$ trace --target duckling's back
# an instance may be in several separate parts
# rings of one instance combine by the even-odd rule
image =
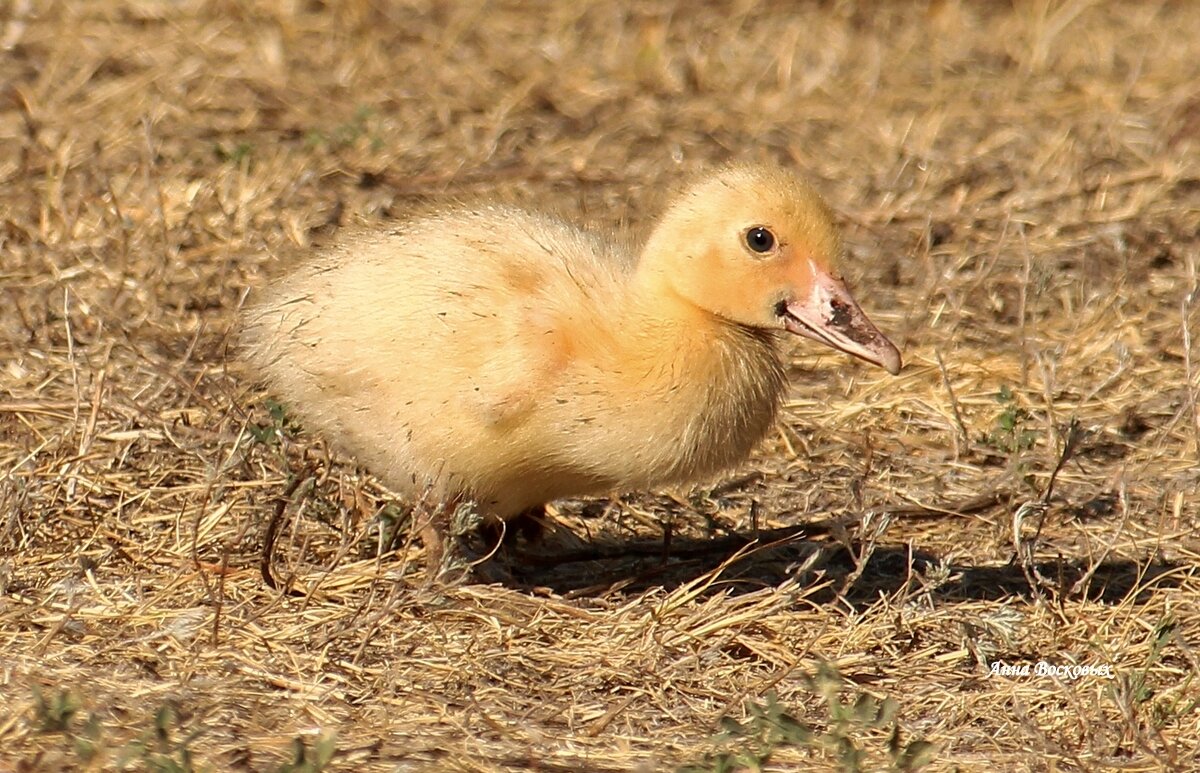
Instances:
[[[248,358],[306,426],[321,430],[395,488],[417,494],[432,486],[435,495],[459,493],[490,497],[493,511],[524,507],[551,491],[513,491],[497,478],[519,479],[557,453],[543,429],[525,427],[528,417],[556,390],[538,381],[556,378],[582,347],[604,345],[596,340],[631,269],[632,257],[560,221],[501,206],[446,212],[414,220],[389,230],[350,235],[277,282],[247,314],[245,340]],[[595,489],[612,481],[559,481],[555,484]],[[562,326],[565,319],[573,330],[592,330],[589,336],[568,335]],[[590,477],[588,472],[562,471],[561,476]]]

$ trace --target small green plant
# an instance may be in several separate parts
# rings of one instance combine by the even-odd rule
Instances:
[[[1105,693],[1126,717],[1130,727],[1138,728],[1138,733],[1150,728],[1155,734],[1192,722],[1200,708],[1200,698],[1192,685],[1196,675],[1191,670],[1182,676],[1176,669],[1167,667],[1171,675],[1165,678],[1161,672],[1154,679],[1152,673],[1156,667],[1161,665],[1170,645],[1175,642],[1180,622],[1172,616],[1168,615],[1160,619],[1147,638],[1148,650],[1140,667],[1119,669],[1113,678],[1106,683]]]
[[[69,689],[61,690],[48,699],[40,688],[34,687],[34,712],[42,732],[59,734],[72,748],[81,761],[89,762],[105,754],[105,747],[102,737],[102,726],[97,714],[89,712],[82,723],[77,721],[83,708],[83,701],[75,691]],[[177,722],[175,713],[170,706],[163,706],[156,712],[154,726],[137,740],[118,749],[115,766],[116,770],[124,770],[139,762],[144,769],[160,773],[191,773],[195,770],[189,746],[201,731],[194,731],[178,741],[172,741],[172,728]]]
[[[48,697],[40,688],[35,686],[33,714],[41,733],[61,735],[82,763],[98,762],[104,770],[144,770],[153,773],[191,773],[212,768],[199,766],[191,747],[204,731],[203,727],[188,731],[172,704],[162,705],[155,713],[152,726],[140,733],[136,739],[122,745],[106,744],[103,737],[104,729],[97,714],[88,711],[84,720],[79,721],[84,707],[82,697],[75,690],[63,689]],[[331,732],[316,738],[310,747],[301,736],[293,740],[291,758],[276,769],[277,773],[322,773],[336,752],[336,738]]]
[[[309,148],[330,147],[336,149],[351,147],[357,144],[360,139],[367,136],[371,151],[379,151],[384,144],[381,136],[373,130],[377,111],[365,105],[360,105],[356,109],[351,120],[338,125],[328,134],[319,130],[309,131],[305,137],[305,143]]]
[[[61,690],[48,700],[38,686],[33,687],[35,703],[34,711],[41,732],[60,734],[73,748],[77,756],[84,762],[89,762],[99,754],[100,723],[96,715],[89,713],[80,727],[75,721],[82,707],[82,700],[76,691],[68,689]]]
[[[288,415],[283,405],[275,400],[268,398],[264,402],[271,420],[267,423],[249,425],[247,429],[253,439],[258,443],[268,446],[277,446],[285,435],[294,433],[300,428]]]
[[[1005,454],[1015,454],[1028,449],[1036,443],[1037,433],[1027,428],[1027,423],[1030,417],[1028,411],[1018,405],[1015,395],[1007,385],[1002,385],[995,396],[996,401],[1002,406],[1001,412],[997,415],[994,427],[983,440],[988,445]]]
[[[723,751],[712,756],[701,765],[682,768],[681,773],[727,773],[738,770],[761,771],[779,746],[809,746],[813,744],[816,734],[814,730],[796,719],[780,705],[774,692],[769,692],[763,704],[751,701],[747,705],[748,718],[744,723],[727,716],[723,717],[720,722],[721,731],[712,739],[716,743],[724,745],[736,744],[739,749]]]
[[[33,686],[35,704],[33,709],[38,720],[39,727],[42,732],[65,732],[70,726],[72,720],[82,706],[81,700],[77,693],[69,689],[61,690],[48,699],[39,686]]]
[[[224,143],[217,143],[213,149],[214,154],[219,161],[235,165],[240,165],[243,160],[250,157],[254,148],[249,142],[240,142],[234,145],[229,146]]]
[[[332,732],[316,738],[310,750],[302,737],[293,738],[293,756],[291,760],[278,768],[278,773],[321,773],[330,762],[336,750],[335,736]]]
[[[786,747],[804,748],[833,755],[838,761],[840,769],[849,773],[879,768],[870,766],[864,736],[887,732],[886,754],[889,771],[915,771],[931,763],[936,751],[934,745],[920,738],[903,744],[896,718],[899,704],[891,698],[880,699],[862,692],[843,700],[847,687],[845,681],[831,665],[820,663],[815,675],[803,677],[803,684],[825,705],[827,716],[823,729],[800,721],[781,706],[775,693],[770,691],[762,704],[751,701],[746,706],[748,718],[742,723],[728,716],[721,719],[721,732],[712,738],[715,744],[738,747],[709,756],[702,765],[685,767],[679,773],[729,773],[733,771],[761,771],[779,749]]]
[[[123,747],[118,755],[116,766],[117,770],[124,770],[139,761],[146,769],[160,773],[191,773],[196,770],[190,745],[204,731],[198,728],[178,739],[174,737],[180,725],[177,713],[171,705],[163,705],[156,711],[153,726],[134,741]]]
[[[1126,681],[1128,694],[1134,703],[1139,705],[1148,702],[1155,696],[1155,692],[1148,682],[1151,670],[1161,659],[1164,651],[1169,643],[1178,624],[1174,618],[1167,617],[1159,621],[1151,635],[1150,649],[1143,667],[1129,676]]]
[[[361,557],[372,557],[385,554],[397,548],[411,527],[411,512],[393,503],[389,503],[382,508],[369,527],[368,539],[363,541]]]
[[[1191,670],[1180,684],[1173,685],[1172,689],[1157,694],[1149,685],[1150,669],[1161,661],[1167,647],[1174,637],[1179,624],[1172,615],[1161,619],[1151,635],[1150,649],[1144,666],[1128,680],[1133,689],[1127,691],[1138,705],[1155,699],[1150,708],[1150,718],[1155,728],[1161,729],[1186,717],[1191,717],[1200,707],[1200,693],[1190,688],[1197,675]]]

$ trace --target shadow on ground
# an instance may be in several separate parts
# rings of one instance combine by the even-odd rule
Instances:
[[[975,566],[943,562],[937,554],[903,545],[877,545],[859,567],[860,556],[868,553],[861,542],[851,541],[847,546],[830,539],[812,538],[804,527],[761,533],[757,541],[736,535],[715,539],[675,537],[668,553],[660,540],[601,545],[572,554],[517,551],[506,560],[515,587],[526,589],[543,588],[572,597],[606,594],[616,589],[629,594],[657,587],[671,591],[725,567],[709,592],[741,594],[776,586],[793,577],[825,587],[806,598],[818,603],[833,602],[839,594],[852,605],[870,605],[883,596],[928,594],[934,601],[1001,600],[1008,598],[1065,597],[1112,603],[1145,600],[1155,587],[1178,587],[1190,570],[1180,571],[1184,564],[1148,558],[1144,560],[1110,559],[1092,565],[1085,559],[1064,556],[1040,559],[1027,564],[1014,560],[1001,564]]]

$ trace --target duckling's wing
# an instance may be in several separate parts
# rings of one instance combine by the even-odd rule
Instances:
[[[555,396],[574,362],[598,344],[592,334],[620,277],[619,261],[610,260],[598,241],[561,223],[514,210],[483,210],[448,213],[404,224],[394,230],[350,235],[280,282],[250,314],[246,330],[251,360],[259,365],[278,392],[289,397],[308,421],[346,438],[344,444],[370,464],[371,448],[410,443],[415,457],[445,455],[444,449],[463,445],[512,442],[513,432]]]

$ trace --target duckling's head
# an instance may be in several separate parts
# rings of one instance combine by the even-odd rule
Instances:
[[[779,166],[733,165],[693,184],[667,209],[645,247],[638,270],[688,304],[726,320],[754,328],[784,330],[810,338],[898,373],[902,363],[898,349],[874,326],[851,295],[836,267],[844,248],[828,208],[808,183]]]

